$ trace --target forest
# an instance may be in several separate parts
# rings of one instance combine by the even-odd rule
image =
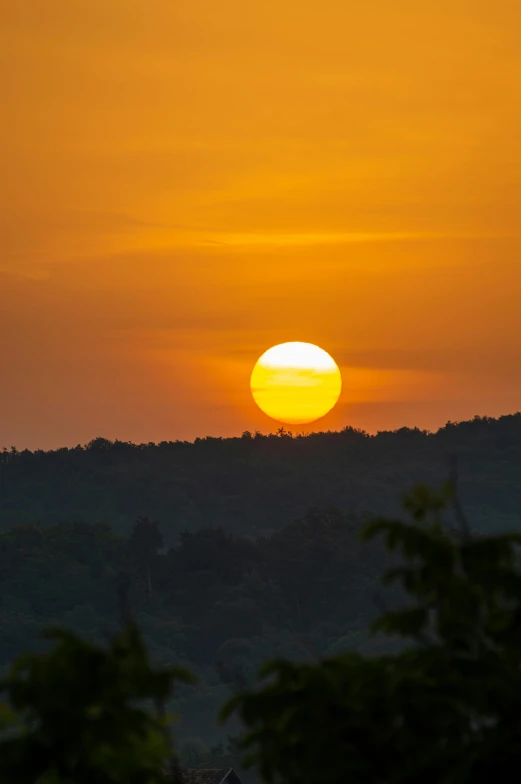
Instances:
[[[374,592],[380,572],[389,559],[378,545],[361,544],[358,534],[364,517],[334,510],[314,510],[270,535],[252,538],[231,534],[218,527],[181,533],[175,546],[165,549],[160,526],[147,518],[138,518],[127,537],[113,532],[107,524],[64,522],[52,525],[21,524],[0,535],[0,656],[3,667],[22,651],[43,649],[45,643],[38,637],[42,628],[61,625],[98,642],[114,633],[127,613],[131,613],[143,631],[153,661],[158,665],[180,664],[198,676],[199,686],[182,689],[176,709],[181,715],[182,734],[189,738],[203,738],[208,745],[221,739],[215,725],[216,710],[239,677],[248,682],[265,659],[282,656],[297,660],[311,659],[351,646],[373,648],[378,643],[368,638],[365,630],[375,611]]]
[[[374,514],[392,514],[402,506],[397,488],[407,489],[418,482],[438,486],[447,478],[451,458],[458,457],[461,497],[475,530],[494,533],[521,528],[521,414],[494,419],[482,418],[446,426],[436,433],[405,429],[370,436],[354,430],[293,437],[283,429],[271,436],[245,433],[241,438],[139,445],[97,439],[86,446],[49,452],[4,450],[0,464],[0,663],[4,669],[20,652],[43,650],[47,644],[39,635],[42,628],[59,625],[99,642],[110,638],[129,614],[143,631],[153,662],[159,666],[179,665],[197,675],[197,685],[180,685],[173,706],[180,718],[178,732],[185,762],[195,764],[232,754],[225,748],[235,724],[223,731],[214,720],[221,705],[237,688],[252,683],[259,664],[275,657],[310,663],[351,649],[373,655],[390,650],[389,640],[368,634],[370,622],[394,598],[390,588],[381,589],[378,578],[394,559],[379,542],[361,543],[359,532]]]
[[[136,518],[145,515],[160,522],[167,546],[174,545],[180,532],[220,526],[230,533],[252,536],[269,534],[304,516],[309,509],[335,507],[349,512],[394,513],[400,510],[399,488],[405,489],[420,481],[435,487],[446,477],[448,460],[456,453],[461,461],[461,496],[476,526],[484,526],[493,518],[499,526],[517,526],[521,507],[521,413],[496,418],[482,417],[459,423],[449,423],[434,433],[406,428],[372,435],[353,429],[296,436],[282,429],[271,435],[245,432],[240,438],[205,438],[190,442],[164,442],[157,444],[135,444],[98,438],[87,445],[48,451],[18,451],[8,445],[0,455],[0,531],[22,522],[52,524],[63,521],[108,522],[114,531],[127,534]]]

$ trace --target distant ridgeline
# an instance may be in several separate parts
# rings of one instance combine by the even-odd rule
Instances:
[[[470,516],[478,529],[493,520],[495,525],[510,529],[521,524],[521,413],[494,419],[485,417],[447,425],[435,433],[406,428],[373,436],[352,428],[293,438],[282,429],[275,435],[245,434],[240,438],[203,438],[192,443],[179,441],[137,445],[99,438],[84,447],[37,452],[9,450],[0,453],[0,530],[21,522],[55,523],[66,520],[93,522],[108,521],[115,531],[128,532],[136,516],[143,515],[160,521],[166,544],[174,544],[180,531],[211,526],[246,535],[257,535],[276,530],[292,520],[303,516],[309,508],[336,507],[346,512],[391,512],[397,509],[399,493],[418,481],[438,485],[447,475],[450,456],[459,455],[462,497]]]

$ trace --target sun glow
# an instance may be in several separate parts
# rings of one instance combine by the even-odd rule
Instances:
[[[250,381],[253,398],[262,411],[275,420],[289,424],[302,424],[311,422],[322,417],[332,409],[338,400],[342,385],[340,370],[331,356],[316,345],[300,342],[289,342],[274,346],[265,352],[258,360],[253,370]]]

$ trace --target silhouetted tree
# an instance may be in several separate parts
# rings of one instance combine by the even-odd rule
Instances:
[[[138,629],[131,624],[106,649],[82,640],[70,632],[56,631],[46,635],[56,643],[46,654],[24,654],[12,666],[0,685],[9,706],[0,712],[0,779],[3,784],[132,784],[164,784],[163,768],[177,769],[165,717],[153,714],[147,707],[147,702],[162,703],[171,698],[174,682],[193,680],[185,670],[176,668],[158,670],[151,667]]]
[[[260,675],[269,681],[232,699],[225,710],[224,718],[237,711],[247,729],[241,744],[248,753],[247,761],[258,765],[264,779],[275,784],[335,784],[352,781],[358,784],[489,784],[490,780],[517,782],[521,763],[521,723],[518,716],[521,697],[521,574],[519,554],[521,535],[471,536],[451,483],[439,494],[419,486],[405,501],[412,520],[376,518],[365,527],[365,539],[381,534],[390,549],[399,551],[405,561],[387,572],[386,581],[398,581],[410,599],[405,606],[385,611],[375,624],[375,630],[406,639],[399,652],[371,658],[355,652],[325,659],[317,664],[301,664],[280,660],[263,667]],[[453,506],[454,522],[450,528],[444,514],[448,504]]]

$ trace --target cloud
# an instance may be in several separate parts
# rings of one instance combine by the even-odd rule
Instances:
[[[409,232],[334,232],[296,233],[286,232],[274,233],[270,232],[260,233],[244,233],[215,234],[205,242],[229,246],[252,247],[263,246],[298,246],[333,245],[342,245],[352,243],[379,242],[397,242],[411,240],[438,239],[443,238],[443,235],[430,234],[420,234]]]

